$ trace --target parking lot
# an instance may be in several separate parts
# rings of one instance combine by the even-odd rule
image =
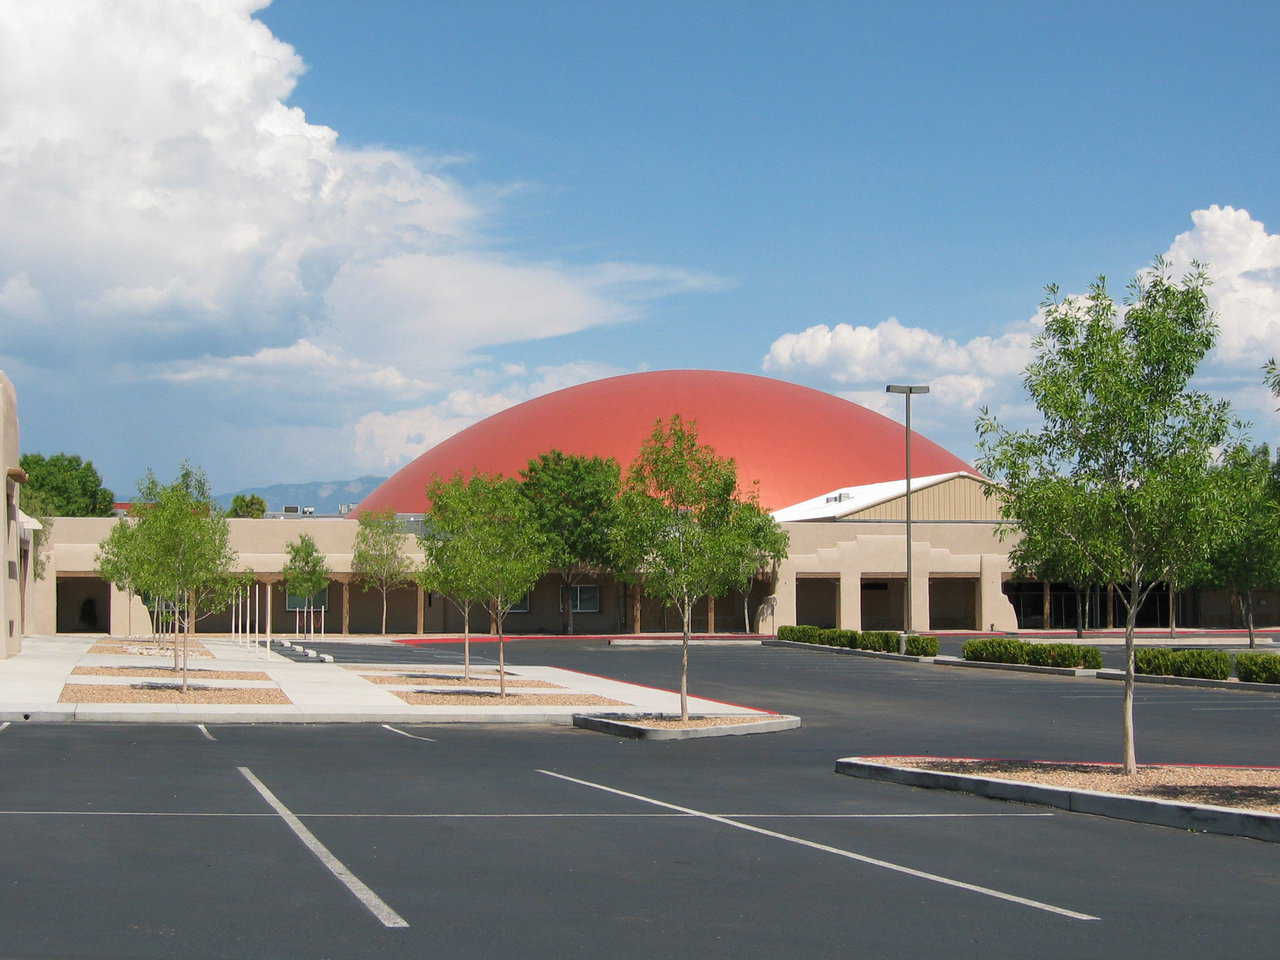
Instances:
[[[1117,751],[1119,684],[926,667],[769,648],[698,648],[691,655],[691,691],[802,714],[807,726],[781,734],[668,743],[633,742],[572,729],[460,726],[12,725],[0,732],[0,820],[6,827],[2,954],[15,956],[442,957],[863,956],[1206,956],[1255,950],[1272,936],[1271,914],[1280,886],[1280,850],[1260,842],[1196,834],[841,777],[831,773],[837,755],[902,752],[1112,759]],[[1138,713],[1140,758],[1280,764],[1274,733],[1280,697],[1160,688],[1141,692]],[[679,650],[612,650],[586,641],[512,643],[511,658],[669,686]],[[449,660],[453,648],[334,647],[339,654]]]

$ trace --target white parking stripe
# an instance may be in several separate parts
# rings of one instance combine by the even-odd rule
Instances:
[[[664,818],[687,819],[696,815],[683,813],[602,813],[598,812],[514,813],[337,813],[296,813],[300,819],[325,818],[373,819],[512,819],[639,818],[643,819]],[[904,819],[1005,818],[1046,818],[1056,816],[1052,813],[871,813],[815,814],[724,813],[716,815],[746,819]],[[0,810],[0,816],[141,817],[180,817],[201,818],[218,817],[261,818],[275,817],[276,813],[154,811],[47,810]]]
[[[429,738],[415,735],[399,729],[388,724],[381,724],[382,727],[390,731],[412,739],[420,740],[428,742],[436,742],[433,738]]]
[[[547,770],[540,769],[536,772],[556,778],[638,801],[674,810],[746,831],[784,841],[955,888],[961,889],[1077,920],[1100,920],[1096,916],[1085,914],[1032,899],[945,877],[854,852],[766,829],[722,816],[693,809]]]
[[[204,724],[196,724],[197,727],[206,739],[216,742],[217,738],[210,733]]]
[[[285,822],[306,847],[313,853],[384,926],[391,928],[406,928],[410,925],[332,854],[290,810],[246,767],[237,767],[240,772]]]
[[[0,732],[2,732],[10,726],[10,722],[4,722],[0,724]]]

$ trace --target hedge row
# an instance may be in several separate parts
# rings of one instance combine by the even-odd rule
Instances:
[[[1224,680],[1230,677],[1232,670],[1232,656],[1224,651],[1191,649],[1179,650],[1160,648],[1137,648],[1135,652],[1135,672],[1142,674],[1202,678]]]
[[[900,633],[893,631],[858,631],[800,625],[778,627],[778,640],[818,644],[844,648],[883,652],[898,653]],[[907,654],[914,656],[938,656],[939,646],[936,636],[912,635],[907,637]]]
[[[1101,654],[1098,648],[1064,643],[1044,644],[1030,643],[1012,638],[997,637],[970,640],[965,643],[962,650],[963,658],[971,661],[1095,669],[1102,668]]]
[[[1237,675],[1240,681],[1266,683],[1280,683],[1280,654],[1260,653],[1241,653],[1236,656],[1235,665]]]

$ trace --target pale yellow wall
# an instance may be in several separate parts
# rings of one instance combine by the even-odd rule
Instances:
[[[911,493],[913,522],[924,521],[977,521],[995,523],[1000,521],[999,498],[986,496],[985,491],[991,486],[972,477],[960,476]],[[852,521],[875,520],[905,521],[906,494],[844,516],[841,520]]]
[[[18,513],[20,497],[19,484],[9,477],[9,470],[19,466],[20,452],[16,391],[7,377],[0,371],[0,489],[4,491],[3,515],[0,519],[0,631],[0,658],[12,656],[20,651],[24,626],[22,622],[21,535]]]

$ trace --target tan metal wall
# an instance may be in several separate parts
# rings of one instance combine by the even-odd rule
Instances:
[[[958,477],[912,493],[912,522],[955,522],[959,521],[996,523],[1000,521],[999,502],[995,497],[988,498],[984,492],[989,485],[970,477]],[[854,520],[862,521],[875,520],[905,522],[905,495],[840,518],[845,521]]]

